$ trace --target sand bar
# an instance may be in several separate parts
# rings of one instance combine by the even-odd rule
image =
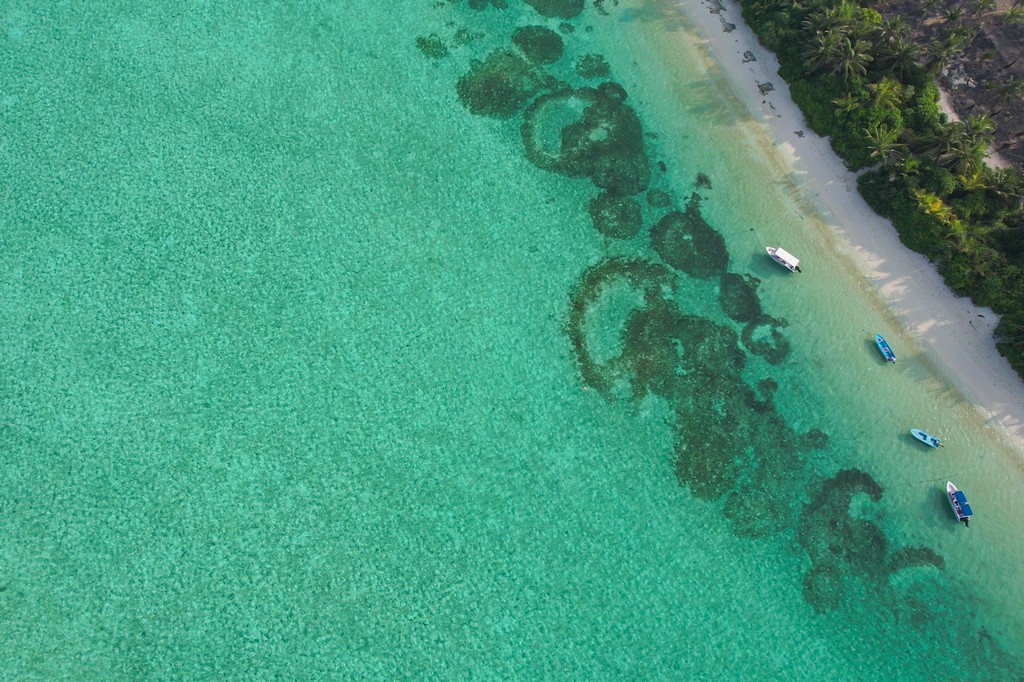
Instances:
[[[890,222],[874,213],[856,190],[855,175],[847,170],[825,139],[808,129],[799,108],[792,102],[786,83],[777,75],[778,64],[772,53],[763,47],[743,21],[738,3],[713,0],[687,0],[679,4],[704,39],[711,56],[720,64],[735,93],[755,119],[764,123],[785,163],[803,183],[802,191],[818,203],[822,218],[849,247],[860,269],[878,288],[880,294],[921,347],[968,401],[980,409],[989,421],[1013,437],[1024,452],[1024,383],[996,349],[993,334],[998,318],[991,310],[973,305],[969,299],[955,297],[929,260],[903,246]],[[760,86],[768,82],[773,89],[764,93]]]

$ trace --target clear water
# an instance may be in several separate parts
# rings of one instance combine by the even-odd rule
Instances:
[[[0,12],[0,164],[4,179],[0,216],[0,670],[4,678],[394,677],[671,677],[687,679],[929,679],[949,675],[1008,680],[1022,675],[1021,452],[968,407],[883,309],[742,109],[672,3],[629,0],[570,19],[546,18],[519,0],[504,8],[472,9],[462,2],[278,4],[260,9],[202,2],[60,5],[8,2]],[[638,118],[656,195],[636,194],[644,228],[631,240],[596,232],[587,208],[599,191],[578,165],[553,172],[528,155],[522,130],[529,98],[550,90],[599,85],[574,67],[585,54],[601,55]],[[460,95],[459,81],[527,24],[548,27],[565,40],[562,58],[519,74],[528,95],[495,117]],[[652,224],[687,202],[699,191],[701,268],[727,251],[729,272],[756,277],[759,306],[776,326],[731,320],[719,302],[722,268],[690,274],[664,265],[691,243],[676,229],[670,247],[651,243]],[[558,154],[561,133],[592,101],[578,91],[535,116],[535,153]],[[969,530],[954,524],[941,488],[950,478],[967,491],[978,517]],[[762,256],[765,243],[797,244],[808,272],[791,278]],[[910,426],[932,427],[948,446],[926,451],[909,439]],[[885,332],[902,359],[886,367],[870,343],[875,330]],[[586,132],[591,143],[622,130],[603,118]],[[507,106],[507,90],[482,88]],[[624,108],[600,99],[626,125]],[[732,316],[752,316],[750,298]]]

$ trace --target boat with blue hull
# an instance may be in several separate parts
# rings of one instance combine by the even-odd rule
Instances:
[[[895,363],[896,359],[896,355],[886,340],[881,335],[877,334],[875,336],[875,341],[882,355],[887,362]]]
[[[922,430],[915,428],[909,430],[913,436],[920,441],[931,447],[936,448],[942,447],[942,440],[933,436]]]
[[[946,487],[947,496],[954,513],[958,521],[964,523],[965,527],[969,527],[969,521],[973,514],[972,510],[963,491],[959,490],[952,482],[947,482]]]

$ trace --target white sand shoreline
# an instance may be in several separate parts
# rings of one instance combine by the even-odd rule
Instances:
[[[985,415],[988,422],[1001,428],[1024,450],[1024,383],[996,349],[993,334],[998,318],[991,310],[974,306],[969,299],[956,297],[927,259],[903,246],[890,222],[874,213],[856,190],[855,178],[831,149],[828,141],[807,128],[799,108],[791,100],[787,84],[777,73],[778,64],[773,54],[761,46],[753,32],[744,24],[738,3],[728,2],[721,14],[712,13],[716,0],[684,0],[679,4],[707,42],[707,47],[751,115],[766,126],[787,166],[805,183],[802,190],[819,203],[823,219],[848,246],[858,267],[875,285],[899,321],[956,388]],[[775,90],[762,95],[758,85],[771,82]],[[743,61],[746,50],[754,54],[755,61]],[[723,23],[735,24],[735,30],[724,32]]]

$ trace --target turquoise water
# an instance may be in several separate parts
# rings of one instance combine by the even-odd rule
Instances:
[[[0,266],[0,632],[2,677],[108,679],[246,677],[670,677],[686,679],[934,679],[939,674],[1010,680],[1022,675],[1020,452],[971,410],[887,314],[780,167],[670,3],[628,2],[578,10],[572,3],[509,3],[278,4],[261,9],[149,3],[46,7],[12,1],[2,8]],[[763,245],[798,242],[809,271],[792,279],[765,262]],[[979,518],[967,530],[953,524],[941,490],[950,476],[968,492]],[[909,426],[941,423],[946,449],[925,453],[907,439]],[[868,341],[884,329],[902,361],[887,368]]]

